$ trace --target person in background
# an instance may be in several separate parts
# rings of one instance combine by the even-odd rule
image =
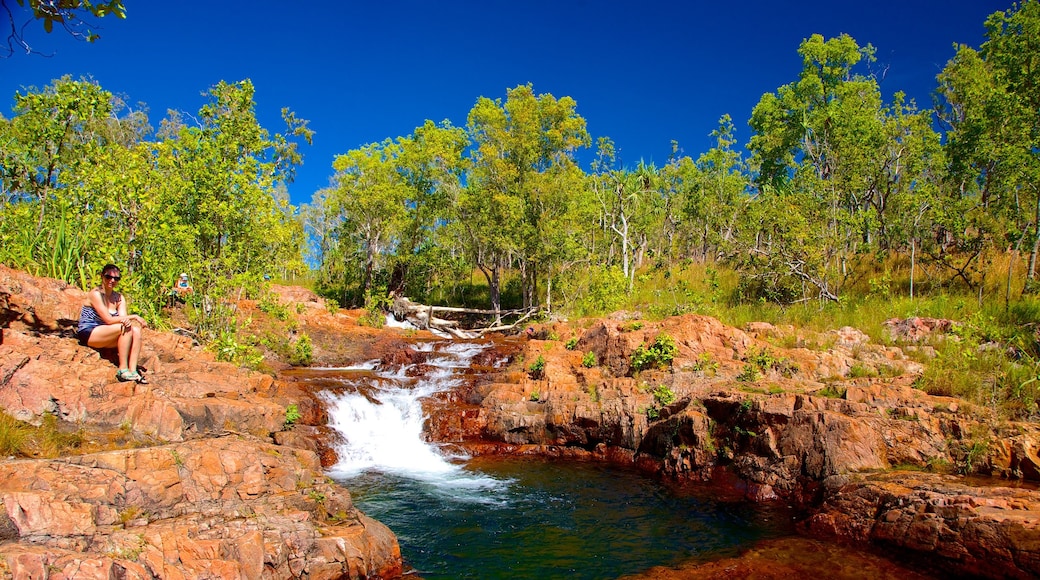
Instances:
[[[194,291],[190,283],[189,278],[187,273],[182,273],[167,294],[167,307],[172,307],[179,303],[184,303],[187,295]]]
[[[174,286],[174,292],[176,292],[179,298],[183,301],[185,295],[190,294],[193,290],[189,281],[188,273],[182,273]]]
[[[86,304],[82,305],[77,333],[80,344],[97,349],[116,347],[118,352],[118,370],[115,377],[120,381],[135,381],[143,384],[148,382],[139,371],[137,364],[142,342],[142,328],[148,325],[140,316],[127,314],[127,301],[115,288],[121,279],[120,269],[111,263],[102,268],[102,283],[88,292]]]

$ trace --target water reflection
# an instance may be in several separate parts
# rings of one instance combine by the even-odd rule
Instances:
[[[699,493],[673,493],[640,474],[596,464],[506,459],[480,461],[480,475],[502,483],[496,487],[466,490],[444,487],[429,481],[371,472],[342,481],[350,488],[358,508],[390,526],[398,536],[405,559],[424,578],[611,578],[644,570],[656,565],[676,565],[692,557],[721,557],[734,554],[758,539],[791,535],[791,514],[781,508],[718,500],[706,489]]]

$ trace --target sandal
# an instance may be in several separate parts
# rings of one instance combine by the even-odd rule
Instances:
[[[119,369],[116,374],[116,378],[121,382],[137,381],[141,378],[139,374],[135,372],[128,369]]]
[[[138,377],[135,381],[139,384],[149,384],[149,382],[145,376],[144,373],[138,372]]]

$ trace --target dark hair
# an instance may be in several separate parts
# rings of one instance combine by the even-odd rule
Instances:
[[[115,271],[120,271],[119,267],[113,264],[107,264],[102,268],[101,273],[102,276],[114,270]]]

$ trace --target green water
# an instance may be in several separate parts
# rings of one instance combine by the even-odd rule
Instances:
[[[420,480],[372,473],[339,480],[350,489],[356,505],[367,514],[387,524],[397,535],[405,562],[416,576],[427,579],[481,578],[540,579],[605,579],[640,572],[657,565],[674,565],[693,559],[713,559],[733,555],[758,540],[792,535],[792,513],[783,508],[722,499],[705,488],[672,490],[640,474],[598,464],[511,459],[480,463],[479,471],[469,468]]]

